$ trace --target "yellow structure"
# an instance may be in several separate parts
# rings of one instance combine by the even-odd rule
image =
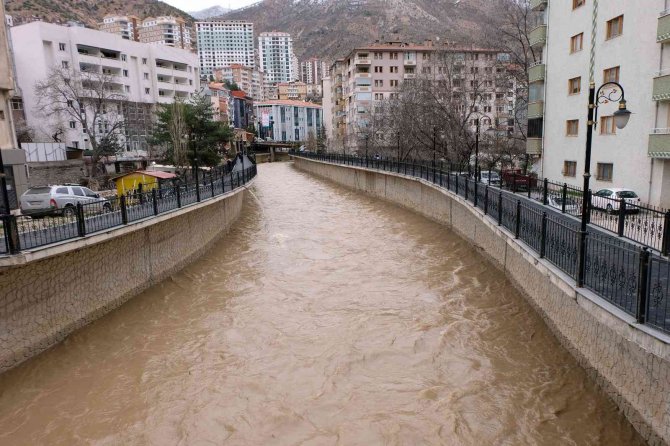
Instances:
[[[160,183],[176,178],[176,175],[172,173],[159,171],[136,171],[119,176],[114,179],[118,196],[130,193],[136,193],[149,191],[158,187],[162,184]]]

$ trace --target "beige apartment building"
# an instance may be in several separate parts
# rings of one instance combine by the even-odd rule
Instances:
[[[292,82],[281,82],[277,84],[277,92],[279,100],[291,100],[304,101],[307,99],[308,91],[308,87],[306,83],[297,81]]]
[[[232,64],[230,65],[215,69],[213,74],[215,81],[220,82],[226,81],[237,84],[241,89],[249,94],[249,96],[255,100],[265,100],[265,74],[256,68],[248,67],[241,64]]]
[[[103,22],[99,24],[99,30],[118,35],[127,40],[131,40],[143,43],[156,44],[164,45],[188,50],[192,50],[191,30],[181,18],[171,16],[149,17],[142,20],[135,16],[123,16],[109,15],[104,17]]]
[[[427,40],[422,44],[411,44],[399,42],[378,43],[354,49],[344,58],[336,60],[331,66],[328,84],[330,92],[324,90],[324,95],[329,95],[330,108],[324,111],[324,119],[328,134],[332,133],[331,147],[356,151],[360,132],[370,125],[376,107],[397,96],[403,83],[412,82],[419,76],[432,79],[437,83],[452,88],[466,99],[476,94],[473,118],[469,123],[474,131],[477,117],[485,129],[494,126],[499,130],[513,131],[513,120],[516,104],[516,85],[506,73],[509,68],[508,55],[496,49],[439,45]],[[463,109],[464,116],[472,111]]]

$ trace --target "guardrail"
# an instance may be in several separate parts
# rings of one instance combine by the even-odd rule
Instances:
[[[0,245],[0,254],[10,255],[85,236],[170,212],[186,206],[216,197],[245,185],[257,175],[256,164],[245,168],[232,171],[225,166],[214,168],[197,176],[195,181],[183,183],[155,189],[146,192],[129,194],[78,205],[63,211],[62,215],[46,216],[42,218],[9,215],[0,217],[3,241]]]
[[[420,178],[457,194],[483,211],[484,215],[509,231],[517,239],[576,281],[578,276],[578,256],[580,244],[580,234],[579,221],[566,214],[567,210],[544,204],[550,196],[559,196],[563,198],[578,190],[543,180],[541,200],[534,198],[532,188],[523,195],[477,181],[457,172],[443,170],[443,165],[433,165],[429,162],[401,162],[391,159],[376,159],[349,155],[302,153],[292,152],[293,155],[332,163],[362,167]],[[635,318],[639,323],[648,325],[666,333],[670,333],[670,262],[649,250],[623,238],[609,235],[590,226],[586,238],[586,260],[584,266],[584,287],[592,291],[605,300]]]

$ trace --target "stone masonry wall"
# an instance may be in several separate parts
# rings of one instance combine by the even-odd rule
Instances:
[[[75,184],[79,184],[81,179],[87,176],[83,159],[77,159],[75,160],[45,162],[32,162],[28,164],[29,170],[29,183],[31,187],[39,186],[63,184],[70,183]]]
[[[295,166],[301,170],[406,207],[449,227],[471,243],[499,267],[542,317],[563,346],[568,349],[586,371],[613,400],[643,437],[652,445],[670,444],[670,337],[636,324],[635,320],[587,290],[576,288],[572,279],[538,256],[509,233],[484,216],[481,211],[454,194],[437,188],[428,182],[395,174],[295,158]]]
[[[62,340],[70,333],[100,317],[139,293],[179,270],[201,255],[230,228],[241,212],[245,190],[241,188],[231,193],[148,220],[47,248],[0,259],[0,373],[9,369],[34,356]]]

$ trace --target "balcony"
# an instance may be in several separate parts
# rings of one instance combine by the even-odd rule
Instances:
[[[529,81],[530,83],[534,82],[543,81],[545,80],[545,76],[546,66],[541,62],[537,62],[537,63],[530,65],[528,72]]]
[[[546,9],[548,2],[548,0],[531,0],[530,3],[530,9],[534,11],[542,11]]]
[[[538,101],[534,102],[530,102],[528,105],[528,119],[540,118],[543,117],[544,107],[543,101]]]
[[[532,30],[529,35],[529,43],[531,47],[540,47],[544,46],[546,42],[547,26],[545,25],[540,25]]]
[[[416,78],[416,74],[414,73],[406,73],[403,75],[404,79],[414,79]]]
[[[658,128],[653,130],[649,137],[648,154],[651,158],[662,158],[666,159],[670,158],[670,129],[666,128]]]
[[[404,61],[404,65],[407,66],[416,66],[416,60],[414,59],[405,59]]]
[[[670,10],[664,10],[661,14],[658,20],[657,35],[657,43],[666,43],[670,41]]]
[[[371,65],[371,60],[368,58],[362,58],[356,57],[354,62],[356,66],[357,65]]]
[[[663,101],[670,100],[670,70],[666,70],[660,72],[654,77],[653,82],[652,99],[656,101]]]
[[[526,154],[531,155],[541,155],[542,151],[543,143],[542,138],[527,138]]]

